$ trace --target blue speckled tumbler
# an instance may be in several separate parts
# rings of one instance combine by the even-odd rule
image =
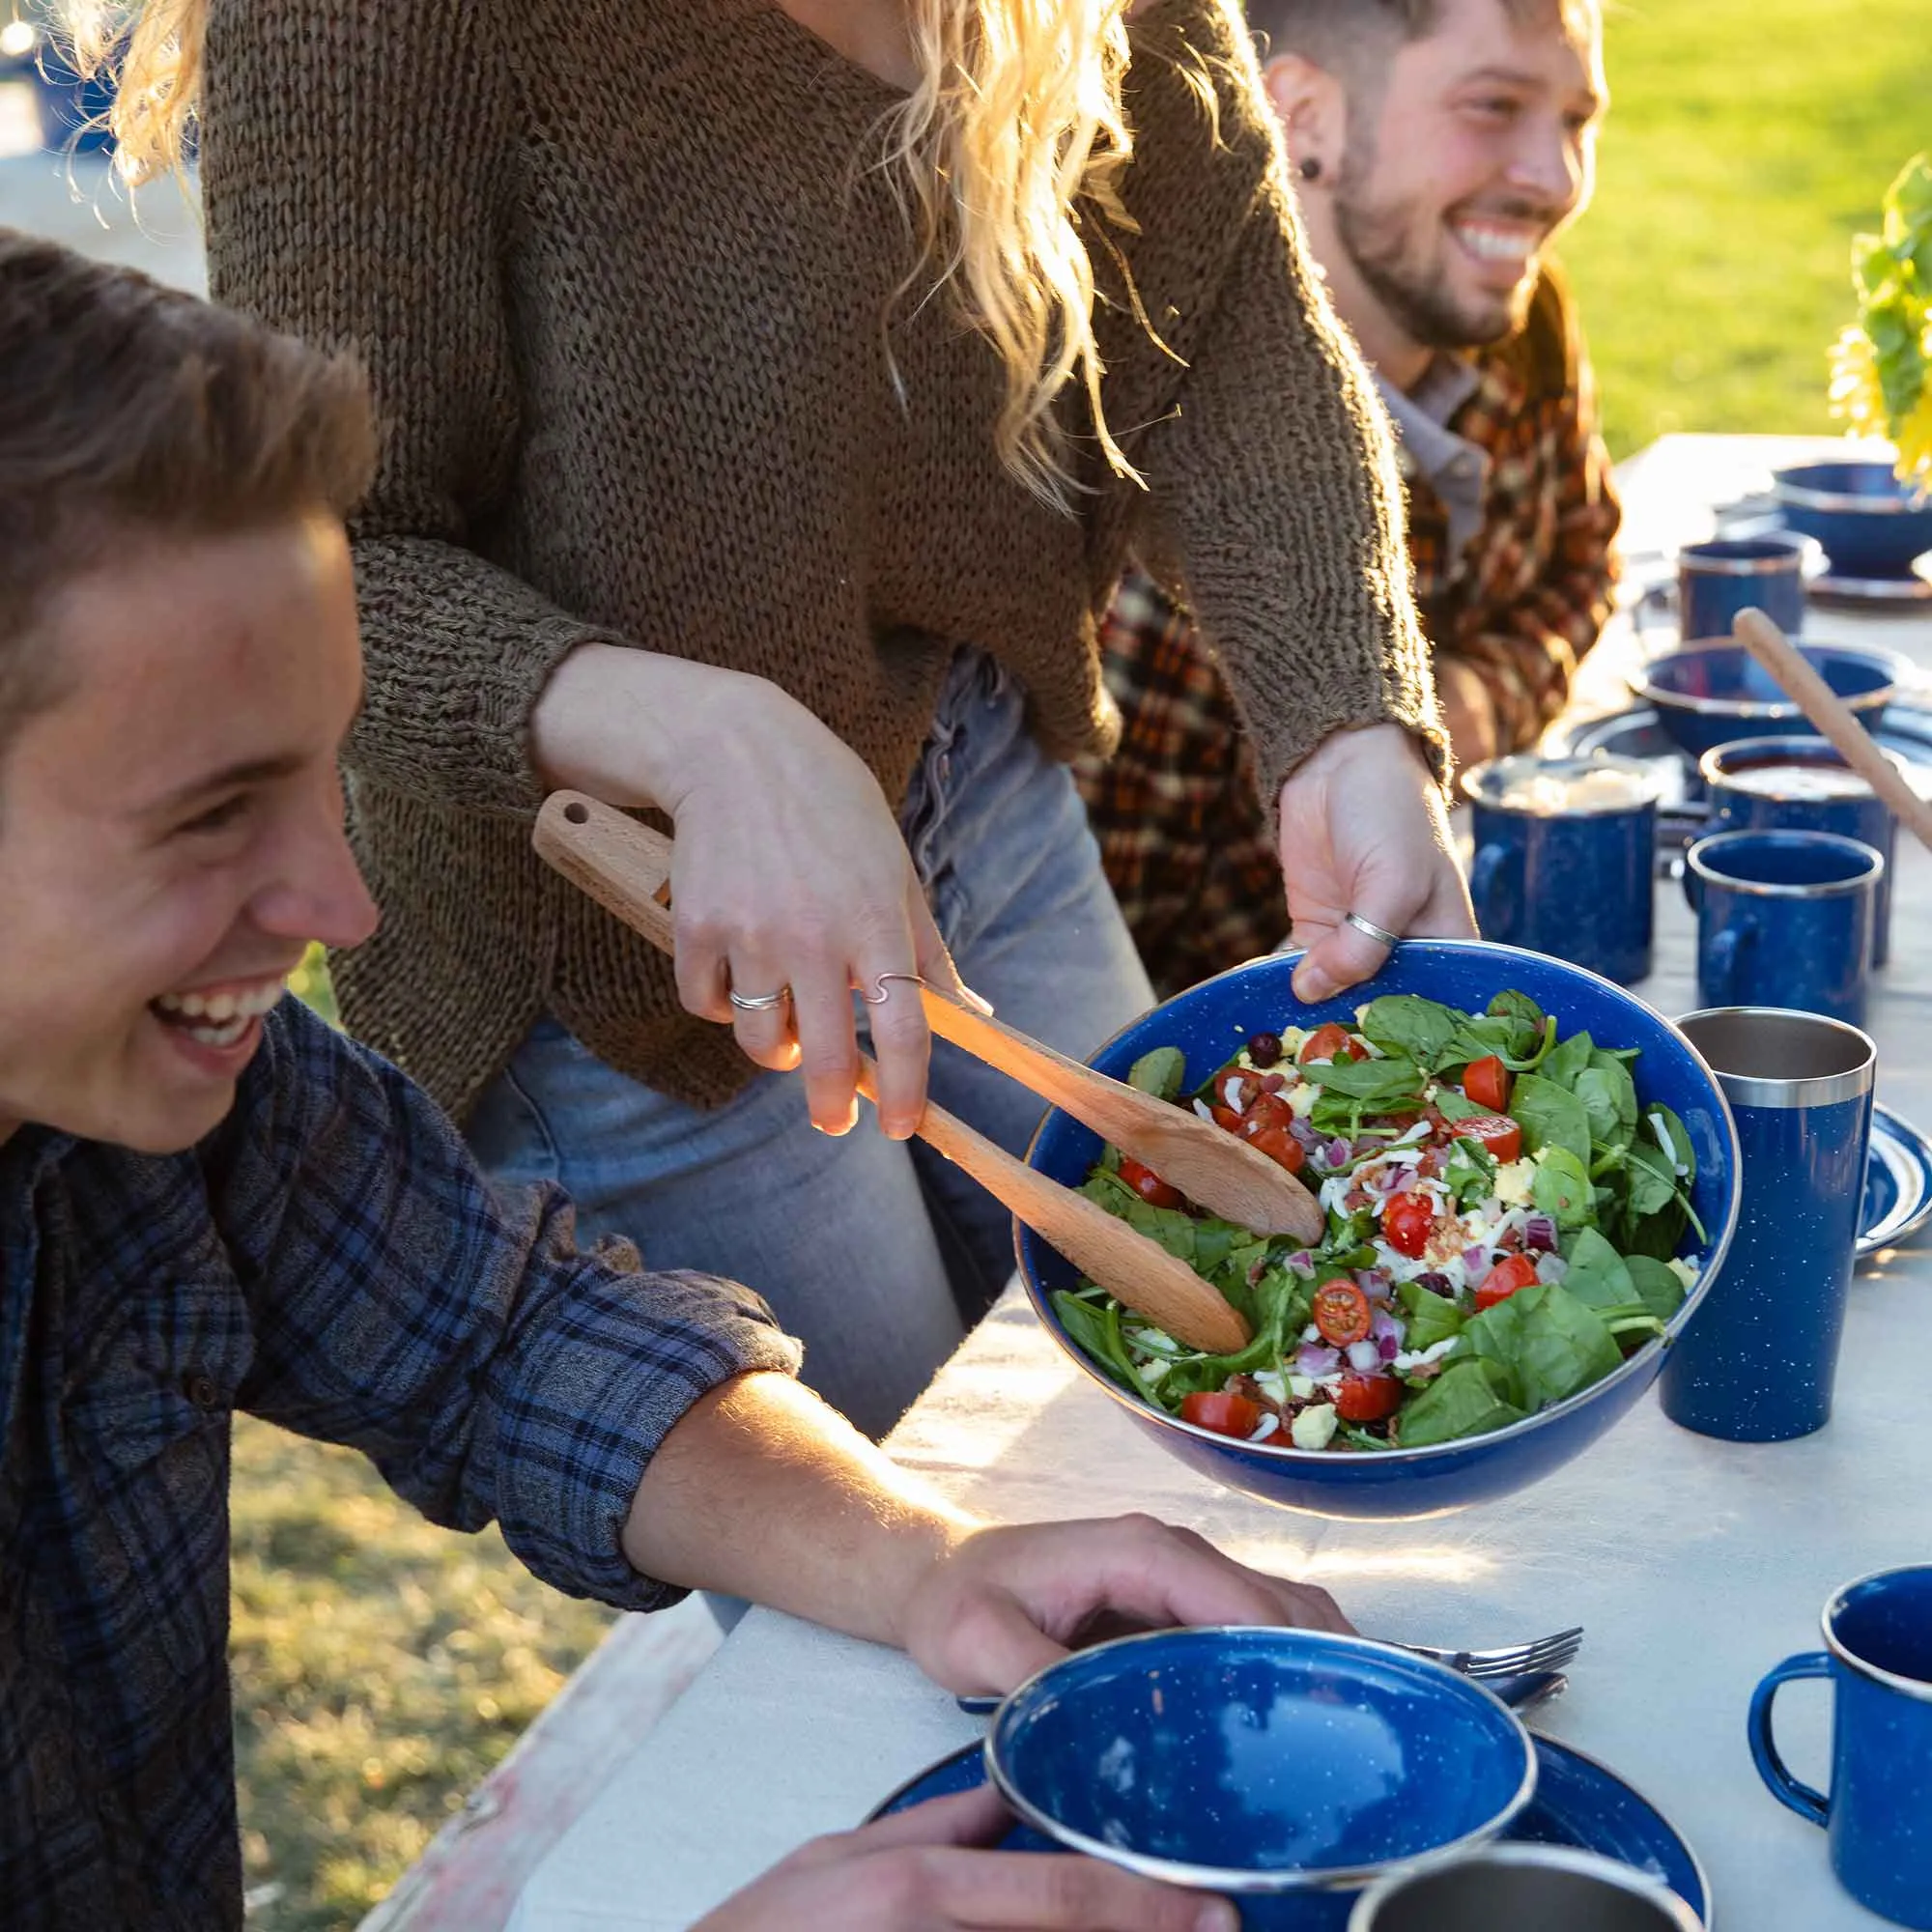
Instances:
[[[1717,1074],[1734,1115],[1740,1149],[1740,1212],[1736,1235],[1720,1274],[1672,1348],[1660,1378],[1661,1404],[1670,1420],[1698,1433],[1738,1441],[1776,1442],[1813,1433],[1828,1422],[1862,1198],[1876,1061],[1872,1039],[1854,1027],[1817,1015],[1782,1009],[1732,1008],[1690,1014],[1678,1025]]]

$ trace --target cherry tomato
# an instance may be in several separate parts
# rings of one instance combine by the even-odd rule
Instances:
[[[1303,1065],[1332,1061],[1344,1056],[1353,1060],[1366,1059],[1366,1050],[1354,1041],[1341,1025],[1332,1022],[1317,1027],[1303,1042],[1297,1053],[1297,1063]]]
[[[1535,1260],[1527,1254],[1518,1254],[1499,1263],[1492,1267],[1475,1291],[1475,1305],[1479,1312],[1492,1308],[1538,1279]]]
[[[1183,1195],[1140,1162],[1123,1155],[1120,1161],[1119,1178],[1151,1206],[1170,1208],[1180,1208],[1184,1202]]]
[[[1238,1133],[1240,1126],[1240,1116],[1228,1106],[1216,1103],[1210,1107],[1210,1117],[1214,1123],[1230,1133]]]
[[[1262,1092],[1264,1075],[1237,1066],[1230,1066],[1216,1075],[1212,1087],[1212,1101],[1230,1108],[1238,1114]]]
[[[1363,1423],[1384,1419],[1395,1412],[1402,1401],[1405,1387],[1395,1377],[1385,1374],[1363,1375],[1350,1372],[1344,1375],[1334,1401],[1338,1417],[1345,1422]]]
[[[1338,1278],[1324,1284],[1316,1290],[1313,1299],[1313,1320],[1323,1340],[1332,1347],[1343,1348],[1367,1338],[1371,1331],[1372,1318],[1368,1296],[1355,1282]]]
[[[1383,1214],[1382,1231],[1385,1239],[1399,1252],[1413,1259],[1423,1256],[1435,1222],[1435,1208],[1429,1196],[1417,1193],[1402,1193],[1390,1201]]]
[[[1503,1115],[1487,1115],[1467,1118],[1454,1123],[1451,1131],[1457,1136],[1476,1140],[1500,1163],[1515,1162],[1520,1155],[1522,1144],[1521,1129],[1516,1122]]]
[[[1226,1392],[1197,1392],[1184,1397],[1180,1410],[1182,1421],[1243,1440],[1249,1438],[1262,1420],[1262,1410],[1258,1405],[1241,1396]]]
[[[1277,1095],[1264,1093],[1254,1100],[1243,1114],[1239,1130],[1243,1137],[1251,1139],[1268,1128],[1286,1128],[1294,1118],[1292,1107]]]
[[[1469,1102],[1501,1116],[1507,1109],[1513,1080],[1498,1056],[1491,1055],[1470,1063],[1464,1069],[1463,1090]]]
[[[1255,1148],[1292,1174],[1299,1173],[1306,1159],[1306,1151],[1285,1127],[1265,1127],[1257,1133],[1245,1134]]]

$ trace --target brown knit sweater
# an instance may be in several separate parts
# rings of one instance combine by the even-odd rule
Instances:
[[[367,708],[350,753],[353,835],[386,923],[335,970],[347,1022],[461,1113],[547,1007],[609,1064],[687,1099],[715,1102],[751,1074],[727,1033],[681,1014],[668,963],[532,858],[528,716],[549,674],[582,641],[625,642],[774,679],[864,755],[893,801],[903,796],[952,646],[981,645],[1024,681],[1038,739],[1055,756],[1106,748],[1115,722],[1098,675],[1094,628],[1129,546],[1179,578],[1249,716],[1265,772],[1280,777],[1333,728],[1394,719],[1437,740],[1427,658],[1407,595],[1393,454],[1369,384],[1314,289],[1251,51],[1229,0],[1162,0],[1135,21],[1128,105],[1138,144],[1123,194],[1139,234],[1108,231],[1168,354],[1134,321],[1120,266],[1102,271],[1107,420],[1152,487],[1146,494],[1090,463],[1079,519],[1042,508],[998,464],[991,436],[1001,389],[993,353],[935,303],[885,326],[909,245],[886,184],[860,164],[892,93],[766,0],[213,0],[202,172],[214,294],[286,328],[361,353],[388,430],[384,469],[354,531],[368,669]],[[1218,145],[1199,87],[1205,72],[1220,100]]]

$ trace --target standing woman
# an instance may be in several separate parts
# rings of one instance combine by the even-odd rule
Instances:
[[[1129,549],[1184,588],[1241,701],[1272,786],[1309,998],[1373,973],[1389,933],[1471,930],[1442,815],[1440,724],[1406,585],[1392,450],[1366,381],[1309,271],[1253,53],[1230,1],[959,0],[156,0],[135,17],[116,117],[126,165],[158,168],[197,130],[214,296],[364,357],[388,429],[384,470],[355,527],[369,691],[349,757],[355,839],[388,923],[334,968],[345,1019],[457,1111],[495,1173],[562,1180],[590,1229],[637,1237],[655,1264],[700,1266],[755,1283],[808,1346],[806,1376],[866,1429],[886,1428],[946,1352],[1012,1265],[1006,1214],[954,1172],[903,1146],[923,1105],[929,1039],[908,975],[973,986],[1013,1023],[1081,1056],[1150,1002],[1063,761],[1110,739],[1094,629]],[[531,810],[558,784],[669,815],[676,832],[676,969],[540,865],[528,849]],[[945,1049],[930,1069],[935,1098],[1017,1151],[1037,1110],[1018,1089]],[[880,1058],[883,1137],[854,1123],[856,989]]]

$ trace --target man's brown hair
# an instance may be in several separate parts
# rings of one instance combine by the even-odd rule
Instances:
[[[21,721],[58,695],[58,671],[36,621],[59,587],[128,548],[151,541],[233,534],[319,509],[347,517],[372,479],[377,440],[366,384],[357,366],[128,270],[95,263],[45,240],[0,228],[0,751]]]
[[[1247,24],[1264,40],[1264,57],[1287,53],[1299,54],[1329,72],[1352,78],[1364,57],[1384,54],[1390,47],[1429,37],[1438,27],[1444,0],[1244,0]],[[1506,11],[1520,21],[1560,17],[1574,32],[1582,30],[1597,17],[1597,0],[1502,0]]]

